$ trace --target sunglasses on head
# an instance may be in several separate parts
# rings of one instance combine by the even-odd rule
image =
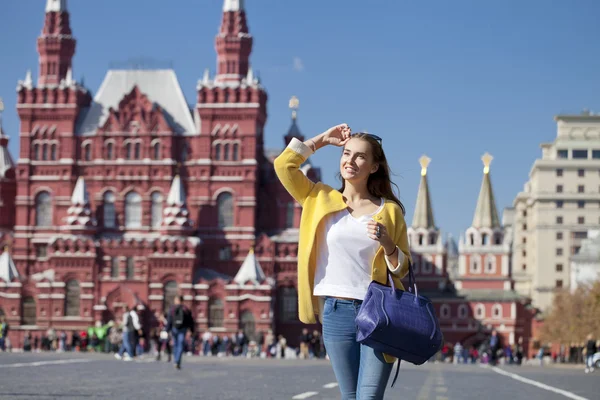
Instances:
[[[365,136],[377,141],[381,146],[382,142],[382,138],[376,135],[364,132],[355,132],[357,133],[353,133],[352,136],[361,135],[361,136]]]

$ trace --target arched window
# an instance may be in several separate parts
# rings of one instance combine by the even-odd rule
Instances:
[[[479,273],[481,272],[480,265],[480,257],[477,255],[472,254],[470,257],[470,272],[473,273]]]
[[[470,244],[473,245],[474,245],[474,235],[472,234],[469,235],[470,240]]]
[[[159,160],[161,158],[160,149],[160,142],[155,142],[153,146],[153,157],[155,160]]]
[[[91,146],[89,143],[84,145],[84,160],[87,161],[91,161]]]
[[[111,260],[111,278],[116,279],[120,278],[119,277],[119,258],[117,257],[112,257]]]
[[[492,308],[492,314],[493,318],[497,318],[498,319],[502,318],[502,306],[499,304],[495,304]]]
[[[442,304],[440,310],[441,319],[442,318],[450,318],[451,312],[450,306],[447,304]]]
[[[231,193],[225,192],[219,195],[217,199],[218,217],[218,227],[220,228],[233,226],[233,197]]]
[[[168,312],[174,303],[175,296],[177,295],[177,281],[169,281],[164,285],[163,302],[163,311]]]
[[[468,306],[464,304],[461,304],[458,309],[458,317],[462,319],[463,319],[467,318],[468,314]]]
[[[488,235],[487,233],[483,233],[482,236],[482,243],[483,245],[487,245],[489,244]]]
[[[79,283],[75,280],[69,280],[66,285],[65,306],[64,316],[80,316],[80,288]]]
[[[425,274],[430,274],[432,271],[432,264],[431,260],[429,256],[426,256],[422,261],[422,272]]]
[[[282,322],[298,321],[298,298],[297,291],[295,287],[291,286],[292,287],[281,287],[279,290],[278,302],[279,304],[279,317]]]
[[[104,227],[109,228],[115,228],[115,197],[114,193],[109,191],[104,193],[103,198],[103,221]]]
[[[224,147],[224,152],[223,159],[226,161],[230,160],[229,159],[229,144],[225,144]]]
[[[221,156],[221,144],[216,144],[215,147],[215,160],[220,160]]]
[[[134,258],[132,257],[127,257],[126,262],[126,279],[131,280],[134,278],[135,272],[135,267]]]
[[[492,274],[496,272],[496,259],[493,255],[489,255],[486,257],[485,268],[485,272],[489,274]]]
[[[286,208],[286,228],[293,228],[294,226],[295,203],[293,202],[288,202]]]
[[[242,312],[240,319],[240,324],[239,329],[241,329],[249,340],[256,340],[255,327],[255,319],[253,314],[250,310],[246,310]]]
[[[22,308],[22,325],[36,325],[37,317],[36,319],[37,314],[36,303],[33,297],[30,296],[23,299]]]
[[[233,143],[233,149],[232,160],[237,161],[239,157],[239,146],[236,142],[234,145]]]
[[[106,158],[107,160],[111,160],[113,159],[114,151],[114,146],[112,142],[108,142],[106,145]]]
[[[475,317],[479,319],[481,319],[485,318],[485,308],[483,304],[477,304],[475,308]]]
[[[47,227],[52,225],[52,209],[51,198],[49,193],[44,191],[38,194],[36,198],[36,218],[35,222],[36,226],[41,227]]]
[[[125,159],[130,160],[132,155],[132,147],[131,143],[127,142],[125,146]]]
[[[163,204],[163,199],[162,195],[158,192],[153,192],[151,196],[151,223],[152,227],[158,227],[162,224]]]
[[[48,160],[48,147],[46,143],[45,142],[42,146],[42,160],[44,161]]]
[[[141,156],[141,145],[138,141],[136,144],[135,142],[134,153],[134,158],[137,160],[139,160]]]
[[[211,328],[219,327],[223,327],[224,313],[224,308],[222,300],[217,298],[213,298],[209,300],[209,310],[208,327]]]
[[[188,157],[188,153],[189,149],[188,148],[187,143],[184,142],[182,146],[181,157],[182,162],[186,162]]]
[[[131,192],[126,195],[125,200],[125,226],[128,228],[138,228],[142,226],[142,201],[141,196],[135,192]]]
[[[423,234],[419,234],[418,237],[418,243],[419,245],[423,245],[424,234],[423,236]]]
[[[57,146],[56,144],[52,144],[51,147],[51,155],[50,157],[52,161],[55,161],[57,158]]]
[[[39,160],[39,144],[34,144],[33,149],[33,159],[35,160]]]

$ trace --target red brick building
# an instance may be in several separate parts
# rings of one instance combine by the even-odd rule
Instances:
[[[420,184],[412,224],[408,230],[413,256],[415,272],[421,292],[433,301],[446,341],[452,344],[459,342],[465,346],[478,345],[486,341],[493,329],[497,330],[505,345],[516,344],[522,337],[525,348],[530,344],[532,319],[535,313],[530,304],[530,300],[515,293],[510,260],[512,237],[509,223],[502,225],[498,215],[489,170],[492,157],[487,154],[482,157],[484,164],[484,174],[472,224],[461,238],[459,245],[459,263],[457,275],[451,281],[448,272],[448,245],[442,243],[439,228],[435,225],[433,209],[427,175],[427,168],[431,159],[424,156],[419,159],[422,167]]]
[[[288,343],[295,344],[302,326],[297,317],[296,260],[300,208],[275,178],[272,162],[278,152],[263,149],[267,94],[249,65],[253,42],[242,1],[224,0],[221,25],[216,37],[217,70],[214,76],[207,70],[199,80],[194,107],[189,107],[173,70],[109,70],[95,96],[73,78],[71,66],[76,47],[65,0],[48,0],[42,33],[38,39],[39,76],[35,85],[30,73],[17,85],[18,113],[21,120],[19,157],[16,164],[7,149],[8,138],[0,128],[0,312],[9,319],[13,347],[21,347],[25,331],[44,332],[51,326],[58,330],[85,329],[94,323],[120,317],[122,305],[143,305],[147,312],[167,310],[177,292],[183,295],[201,331],[232,332],[243,328],[251,337],[269,328],[288,337]],[[453,284],[448,271],[449,253],[434,219],[427,177],[428,159],[422,158],[422,180],[409,233],[420,290],[434,301],[447,341],[477,344],[495,327],[509,343],[520,337],[530,339],[531,314],[527,301],[514,293],[509,258],[512,237],[498,219],[489,173],[485,173],[473,224],[460,244],[458,276]],[[290,129],[281,144],[287,144],[294,136],[303,140],[294,112]],[[313,180],[320,180],[320,171],[308,162],[301,169]]]
[[[198,82],[196,104],[190,110],[173,70],[109,70],[95,97],[73,78],[71,66],[76,47],[66,0],[48,0],[43,29],[37,43],[39,58],[39,77],[35,85],[30,73],[17,85],[18,113],[21,121],[19,158],[16,165],[7,150],[8,139],[3,132],[0,141],[0,243],[4,250],[1,269],[9,272],[0,277],[0,309],[8,318],[14,347],[20,347],[24,331],[44,331],[51,326],[57,329],[84,329],[98,321],[106,321],[119,316],[123,304],[141,304],[148,310],[165,310],[178,292],[194,312],[199,328],[228,333],[243,328],[250,336],[271,328],[288,335],[292,343],[299,329],[295,284],[297,239],[300,209],[275,179],[271,156],[263,151],[263,129],[267,116],[267,93],[249,65],[253,39],[249,31],[242,1],[225,0],[220,28],[216,37],[217,69],[215,77],[207,70]],[[285,141],[301,135],[294,120]],[[306,165],[305,171],[313,179],[319,179],[319,170]]]

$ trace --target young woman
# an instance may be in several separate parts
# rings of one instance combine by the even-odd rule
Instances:
[[[407,273],[410,257],[403,206],[392,190],[389,168],[382,146],[382,138],[366,133],[352,134],[347,124],[340,124],[303,143],[295,138],[275,161],[275,170],[284,187],[303,207],[299,233],[298,276],[299,316],[301,321],[308,324],[315,323],[317,313],[323,325],[323,341],[333,367],[343,399],[382,399],[395,358],[356,343],[356,326],[354,321],[368,288],[369,283],[373,280],[386,284],[390,274],[397,288],[403,289],[400,279]],[[320,182],[312,183],[299,168],[313,152],[327,145],[343,147],[340,165],[342,188],[338,191]]]

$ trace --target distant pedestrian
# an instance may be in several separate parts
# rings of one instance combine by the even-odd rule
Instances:
[[[122,321],[122,343],[118,353],[114,354],[116,358],[119,359],[123,358],[124,361],[130,361],[135,355],[135,339],[136,331],[142,330],[139,320],[138,315],[133,308],[127,307],[124,310]]]
[[[8,336],[9,326],[4,315],[0,315],[0,350],[5,352],[6,348],[6,339]]]
[[[596,342],[593,338],[592,334],[587,335],[587,342],[585,347],[586,357],[586,364],[585,373],[593,372],[594,370],[593,356],[598,350]]]
[[[188,333],[193,334],[195,329],[195,325],[191,311],[183,304],[183,296],[179,295],[174,298],[174,305],[169,312],[167,320],[167,331],[171,332],[173,340],[175,368],[181,369],[181,363],[184,346]]]

